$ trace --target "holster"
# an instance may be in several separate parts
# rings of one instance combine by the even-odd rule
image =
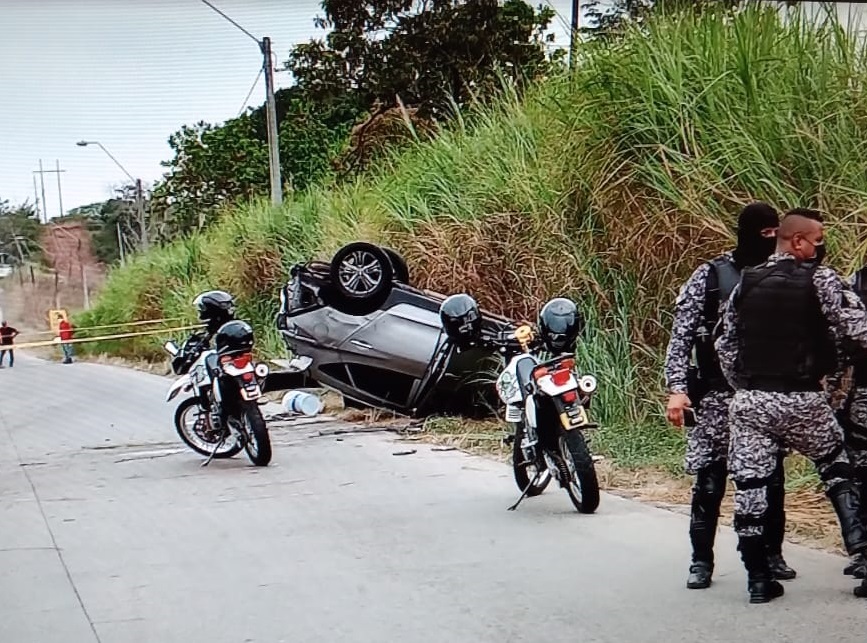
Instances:
[[[687,395],[689,398],[693,409],[698,409],[702,400],[708,393],[710,389],[709,381],[701,377],[698,366],[691,365],[687,369]]]

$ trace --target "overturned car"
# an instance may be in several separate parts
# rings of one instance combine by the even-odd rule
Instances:
[[[292,266],[288,283],[281,290],[277,327],[292,357],[292,369],[305,377],[305,385],[319,385],[339,391],[350,405],[383,408],[414,417],[435,413],[486,414],[497,404],[493,382],[501,360],[493,349],[480,346],[459,352],[444,350],[447,343],[438,312],[445,295],[412,287],[408,267],[403,258],[393,250],[364,242],[355,242],[344,246],[337,251],[330,262],[311,262]],[[503,333],[517,325],[507,318],[482,311],[482,328],[489,333]]]

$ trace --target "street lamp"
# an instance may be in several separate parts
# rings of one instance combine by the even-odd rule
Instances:
[[[144,209],[141,180],[133,177],[111,153],[98,141],[89,141],[81,140],[76,143],[77,146],[84,147],[91,145],[96,145],[102,149],[106,154],[127,176],[135,184],[136,206],[141,232],[141,244],[142,250],[147,250],[148,246],[148,236],[145,221]],[[122,258],[123,256],[123,249],[119,221],[117,226],[118,242]]]

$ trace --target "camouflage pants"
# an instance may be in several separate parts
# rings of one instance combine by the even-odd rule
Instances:
[[[729,457],[729,470],[736,486],[735,499],[735,529],[739,536],[761,535],[768,507],[767,483],[777,463],[777,455],[781,446],[791,447],[813,461],[827,489],[845,480],[828,473],[834,463],[848,463],[849,459],[843,447],[843,432],[822,392],[776,393],[752,390],[740,390],[734,395],[730,408],[730,425],[731,437]]]
[[[702,398],[696,413],[696,425],[690,429],[687,435],[687,447],[684,465],[687,473],[694,475],[714,462],[726,460],[729,447],[729,405],[734,394],[730,391],[711,391]]]
[[[851,401],[848,407],[848,419],[853,426],[844,426],[844,437],[847,451],[851,462],[859,470],[867,469],[867,420],[867,387],[856,387],[852,393]]]

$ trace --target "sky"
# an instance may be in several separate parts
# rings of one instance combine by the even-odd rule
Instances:
[[[41,158],[44,170],[54,170],[58,160],[63,171],[59,191],[56,174],[43,174],[48,217],[60,215],[60,196],[64,210],[108,199],[128,177],[98,146],[76,147],[76,140],[99,141],[131,175],[150,185],[166,171],[159,163],[173,157],[167,139],[184,124],[221,122],[238,115],[257,76],[263,59],[255,42],[199,0],[0,0],[0,200],[34,203],[34,176],[41,203],[38,169]],[[278,70],[294,44],[322,35],[312,22],[321,11],[319,0],[209,0],[256,37],[270,36]],[[572,0],[543,0],[559,13],[551,29],[558,43],[566,45]],[[264,102],[264,82],[261,77],[246,105],[255,106]],[[275,87],[287,87],[292,81],[285,71],[275,73]]]

